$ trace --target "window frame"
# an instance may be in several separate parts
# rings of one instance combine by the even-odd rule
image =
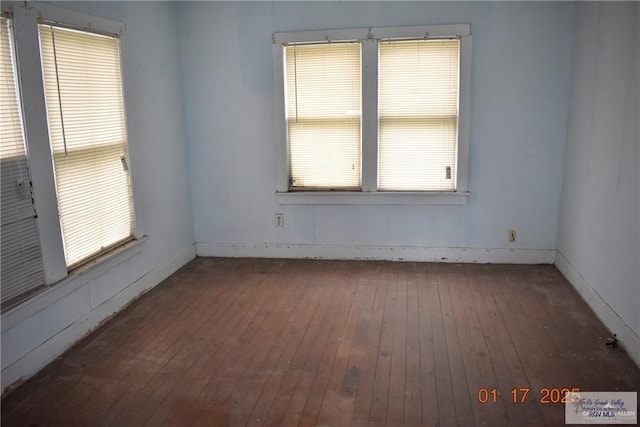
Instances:
[[[20,272],[36,280],[32,282],[24,277],[25,281],[17,288],[11,287],[10,296],[15,291],[20,291],[13,296],[5,298],[6,287],[2,292],[2,299],[0,303],[3,308],[9,306],[22,299],[24,295],[31,295],[39,291],[44,285],[44,270],[40,240],[38,233],[38,225],[31,183],[31,169],[29,162],[28,148],[26,143],[23,110],[23,103],[21,91],[15,41],[14,30],[13,14],[7,11],[1,10],[0,15],[7,20],[8,40],[8,56],[11,63],[13,82],[15,92],[15,107],[17,111],[20,133],[19,142],[22,146],[23,152],[20,157],[24,156],[24,165],[17,164],[20,177],[26,177],[27,181],[22,180],[22,185],[28,184],[28,200],[23,192],[24,186],[21,191],[22,195],[22,201],[28,201],[30,211],[29,217],[15,218],[13,223],[5,224],[13,227],[14,233],[17,229],[18,238],[16,242],[22,246],[25,238],[33,238],[31,242],[34,246],[27,245],[21,252],[20,263],[23,267]],[[24,221],[25,219],[34,227],[31,234],[20,225],[13,225]],[[37,244],[37,257],[26,257],[25,249],[34,248]],[[17,209],[20,203],[14,199],[11,206]],[[19,178],[14,175],[15,168],[10,169],[10,178]],[[9,283],[14,283],[14,276],[9,276]],[[10,243],[14,242],[13,238],[8,238]],[[7,243],[3,241],[3,247]]]
[[[128,117],[126,106],[126,87],[124,69],[126,42],[126,29],[123,23],[43,4],[33,3],[27,7],[13,3],[3,5],[3,9],[11,13],[14,21],[15,43],[19,84],[22,98],[30,101],[23,104],[24,132],[31,171],[33,198],[38,216],[37,220],[45,275],[45,285],[50,286],[76,277],[78,271],[84,272],[98,267],[112,265],[117,260],[121,260],[140,251],[144,240],[143,228],[140,221],[139,208],[136,196],[135,161],[131,148],[130,132],[127,125]],[[56,193],[52,153],[50,145],[40,48],[38,26],[43,21],[63,27],[104,35],[117,35],[120,39],[120,76],[122,83],[125,128],[127,135],[127,144],[133,211],[133,241],[129,240],[71,267],[67,267],[65,260]]]
[[[127,225],[127,235],[122,234],[115,239],[99,241],[93,240],[94,233],[100,234],[105,229],[97,224],[110,219],[109,215],[97,215],[91,232],[77,224],[62,230],[67,268],[72,270],[99,257],[134,238],[135,216],[129,168],[124,166],[129,162],[128,136],[124,106],[124,92],[122,86],[122,70],[120,66],[121,54],[119,33],[108,33],[86,29],[71,28],[69,25],[38,18],[41,65],[49,74],[43,72],[45,95],[50,142],[57,190],[56,194],[61,225],[77,216],[84,217],[89,213],[84,209],[90,205],[73,203],[71,207],[64,208],[64,200],[75,199],[78,195],[78,179],[69,176],[82,176],[82,181],[95,179],[87,169],[78,170],[77,167],[86,168],[87,164],[104,162],[106,157],[120,157],[116,167],[119,173],[123,172],[119,186],[112,186],[121,190],[118,194],[129,212],[128,220],[119,225]],[[93,138],[83,133],[91,143],[75,147],[75,153],[82,152],[82,161],[74,166],[65,167],[66,159],[75,164],[73,143],[67,158],[67,141],[64,137],[66,128],[68,136],[72,133],[74,113],[65,112],[70,102],[60,94],[66,80],[68,86],[79,86],[89,91],[98,89],[95,84],[87,86],[83,79],[83,75],[72,72],[70,77],[62,67],[58,78],[58,65],[64,61],[65,56],[75,58],[84,50],[83,43],[106,43],[110,45],[109,54],[115,53],[113,65],[118,64],[117,68],[106,68],[113,72],[113,83],[119,85],[118,109],[114,110],[118,114],[109,116],[102,115],[99,119],[118,120],[111,128],[111,132],[122,129],[121,140],[110,142],[108,146],[98,137]],[[74,248],[65,232],[86,244],[90,242],[94,244],[94,248],[83,256],[72,257]],[[60,140],[64,140],[64,151],[61,146],[56,149],[56,138],[52,133],[52,128],[61,128]],[[64,49],[55,50],[57,36],[63,39],[57,43],[63,47],[65,37],[71,37],[75,40],[67,45],[67,54]],[[95,186],[92,190],[108,199],[106,188]],[[94,101],[92,97],[86,97],[84,90],[80,90],[82,100],[86,100],[89,107]],[[119,179],[112,171],[109,175],[110,185]],[[82,128],[95,131],[92,124],[83,124]],[[47,56],[46,52],[48,43],[51,49]],[[78,228],[86,232],[78,234]],[[102,245],[99,250],[95,250],[98,244]],[[91,68],[80,68],[86,72]],[[59,157],[64,153],[64,161]],[[76,116],[76,125],[80,122]],[[105,155],[105,149],[111,152]],[[51,93],[56,93],[54,100]],[[63,105],[65,111],[63,120]],[[83,138],[76,138],[77,142]],[[49,36],[51,41],[47,42]]]
[[[276,197],[278,204],[465,204],[469,195],[468,184],[469,118],[470,105],[472,37],[471,24],[454,24],[450,25],[428,25],[397,27],[376,27],[349,29],[278,32],[272,34],[272,45],[274,80],[274,98],[277,181]],[[459,100],[456,181],[456,191],[378,191],[378,42],[386,40],[438,39],[441,38],[459,38],[460,44]],[[290,164],[285,110],[286,98],[284,83],[285,68],[283,50],[286,43],[349,41],[361,41],[362,127],[361,156],[361,191],[303,191],[291,189],[289,185]]]

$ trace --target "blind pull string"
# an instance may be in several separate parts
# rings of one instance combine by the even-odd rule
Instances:
[[[296,119],[296,123],[298,123],[298,96],[297,75],[297,55],[296,46],[295,44],[293,45],[294,49],[294,77],[295,95],[295,99]]]
[[[65,157],[68,157],[66,138],[64,122],[61,95],[57,58],[55,36],[54,28],[50,25],[51,32],[52,36],[52,43],[53,47],[54,61],[56,80],[59,107],[60,111],[61,126],[62,130],[63,141]]]

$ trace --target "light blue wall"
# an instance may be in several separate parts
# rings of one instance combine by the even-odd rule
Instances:
[[[566,3],[525,3],[345,2],[219,3],[197,2],[180,4],[180,35],[195,235],[196,242],[203,243],[350,245],[491,248],[555,249],[567,124],[573,4]],[[275,200],[276,171],[271,33],[277,31],[452,23],[472,23],[473,49],[469,173],[470,197],[466,206],[279,206]],[[274,227],[274,213],[284,212],[285,227]],[[507,229],[518,229],[518,241],[507,244]]]
[[[139,253],[110,268],[104,268],[98,273],[88,273],[62,283],[2,316],[2,389],[21,377],[31,375],[57,356],[106,317],[119,310],[139,293],[155,285],[195,255],[185,125],[183,111],[177,8],[176,3],[112,3],[108,2],[88,3],[61,2],[59,7],[126,23],[126,32],[122,48],[123,79],[134,190],[142,231],[148,236]],[[20,8],[24,3],[13,3],[11,7]],[[40,101],[25,98],[24,103]]]
[[[134,190],[144,233],[159,244],[152,246],[155,257],[167,257],[193,242],[192,216],[182,89],[182,72],[180,64],[177,6],[175,2],[60,2],[61,7],[125,23],[126,35],[122,61],[129,142],[129,148],[133,162]]]
[[[569,127],[558,243],[558,250],[585,283],[636,335],[628,337],[627,345],[634,345],[636,360],[640,360],[640,244],[640,159],[639,155],[640,133],[640,67],[640,6],[632,3],[586,3],[576,6]],[[613,324],[608,324],[618,334]]]

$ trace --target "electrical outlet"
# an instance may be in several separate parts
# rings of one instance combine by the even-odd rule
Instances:
[[[275,223],[276,227],[283,227],[284,225],[284,218],[282,213],[277,213],[275,216]]]
[[[516,241],[516,237],[517,231],[514,229],[510,229],[508,232],[508,242],[514,242]]]

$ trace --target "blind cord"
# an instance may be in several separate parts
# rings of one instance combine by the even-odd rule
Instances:
[[[63,111],[61,97],[61,92],[60,88],[58,68],[56,48],[55,37],[55,33],[53,28],[50,24],[50,26],[52,37],[52,42],[54,59],[54,63],[56,78],[56,82],[60,114],[62,133],[64,149],[65,157],[68,156],[66,138],[64,122]]]
[[[298,96],[297,75],[297,55],[296,46],[295,44],[293,45],[294,49],[294,75],[295,97],[296,119],[296,123],[298,123]]]

